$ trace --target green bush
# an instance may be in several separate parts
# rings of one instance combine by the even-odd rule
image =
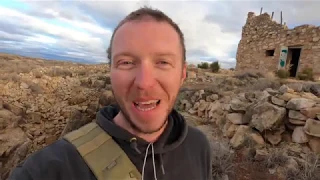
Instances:
[[[313,81],[314,80],[313,73],[313,69],[311,68],[306,68],[300,73],[298,73],[298,79],[303,80],[309,80]]]
[[[218,72],[220,70],[220,66],[218,62],[213,62],[210,64],[210,68],[212,72]]]
[[[208,69],[209,67],[209,63],[207,62],[201,62],[201,64],[198,64],[198,68],[204,69]]]
[[[281,78],[282,79],[288,78],[290,76],[290,72],[286,70],[281,69],[277,71],[276,72],[277,77]]]

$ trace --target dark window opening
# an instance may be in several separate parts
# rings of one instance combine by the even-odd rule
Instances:
[[[275,49],[274,51],[274,49],[272,50],[266,50],[266,56],[274,56]]]

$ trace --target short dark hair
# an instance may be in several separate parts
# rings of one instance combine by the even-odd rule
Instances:
[[[111,37],[109,46],[107,50],[107,57],[109,60],[109,64],[111,64],[111,59],[112,55],[111,50],[112,52],[112,43],[116,32],[121,26],[127,22],[131,21],[140,20],[144,18],[149,17],[153,19],[154,20],[161,22],[166,22],[170,24],[175,30],[178,33],[180,41],[180,44],[182,48],[182,52],[183,62],[187,61],[186,60],[186,52],[184,36],[181,30],[177,24],[169,17],[164,13],[161,11],[157,9],[153,9],[149,7],[143,6],[145,7],[139,8],[140,9],[134,11],[129,14],[122,20],[120,22],[115,28]]]

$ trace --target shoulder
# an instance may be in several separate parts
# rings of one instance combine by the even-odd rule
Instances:
[[[29,176],[33,179],[42,179],[46,177],[56,177],[63,173],[66,169],[70,168],[69,164],[76,165],[77,161],[81,161],[80,156],[74,146],[65,140],[64,139],[60,139],[55,142],[35,152],[30,155],[14,169],[11,174],[12,179],[19,179],[20,177]]]
[[[200,145],[202,146],[200,147],[209,148],[210,144],[209,145],[209,140],[205,133],[199,129],[195,127],[189,126],[188,128],[188,132],[187,139],[190,141],[194,142],[199,145]]]

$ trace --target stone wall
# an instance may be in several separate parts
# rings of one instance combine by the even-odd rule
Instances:
[[[265,13],[257,16],[252,12],[249,12],[246,23],[243,27],[242,33],[242,37],[238,45],[236,70],[253,69],[259,69],[265,71],[273,71],[277,70],[280,54],[281,46],[294,47],[301,47],[301,51],[298,69],[297,72],[301,72],[305,67],[312,67],[316,77],[316,79],[320,78],[320,27],[309,25],[303,25],[296,27],[293,29],[288,29],[286,25],[282,25],[272,20],[269,14]],[[274,56],[266,56],[266,50],[274,50]],[[287,66],[291,63],[287,61]],[[290,55],[288,52],[288,58]]]

